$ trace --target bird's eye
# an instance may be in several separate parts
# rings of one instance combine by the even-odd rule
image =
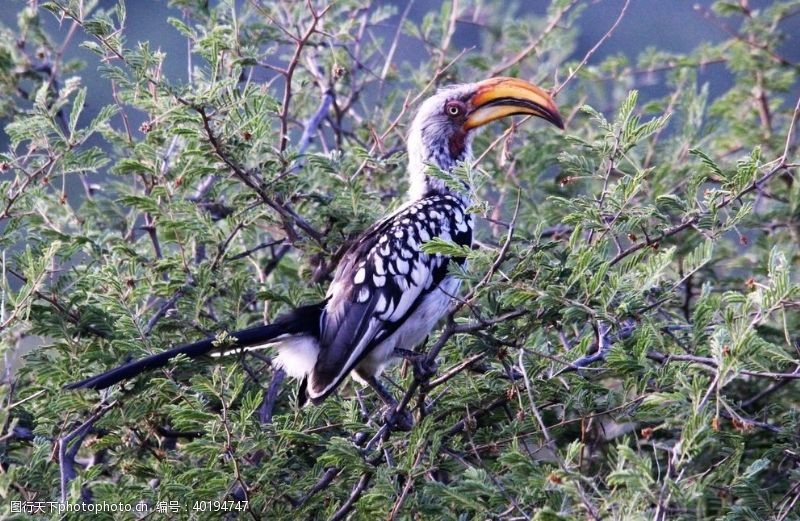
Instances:
[[[459,104],[455,103],[448,103],[445,109],[446,113],[447,114],[452,117],[458,116],[462,114],[462,108]]]

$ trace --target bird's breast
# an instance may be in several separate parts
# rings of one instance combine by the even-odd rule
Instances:
[[[392,361],[395,349],[412,350],[423,342],[441,319],[448,311],[453,301],[453,297],[458,295],[461,283],[460,279],[448,275],[434,290],[420,297],[420,303],[401,325],[387,338],[378,344],[362,361],[359,365],[359,371],[366,374],[380,375],[386,365]]]

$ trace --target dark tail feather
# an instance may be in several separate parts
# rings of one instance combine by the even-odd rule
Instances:
[[[132,378],[146,371],[165,366],[170,359],[182,354],[194,358],[208,354],[218,348],[214,344],[215,339],[209,338],[190,344],[181,346],[128,363],[106,372],[65,386],[69,390],[82,388],[103,389],[124,380]],[[321,303],[299,308],[277,319],[273,324],[255,327],[231,333],[237,340],[234,346],[225,346],[229,350],[234,347],[245,347],[264,344],[284,334],[318,334],[319,328],[319,317],[325,303]]]
[[[302,379],[299,389],[298,394],[298,407],[302,407],[308,402],[307,383],[307,377]]]
[[[218,348],[214,344],[215,339],[210,338],[198,342],[178,347],[137,360],[131,362],[101,374],[88,378],[84,380],[66,385],[65,389],[77,389],[81,388],[104,389],[121,381],[132,378],[146,371],[166,366],[170,359],[182,354],[194,359],[207,354]],[[265,343],[284,333],[286,328],[281,325],[275,324],[251,328],[234,333],[230,335],[237,338],[236,346],[245,347],[261,343]],[[230,349],[235,346],[226,346]]]

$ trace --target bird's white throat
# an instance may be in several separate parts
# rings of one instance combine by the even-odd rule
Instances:
[[[473,160],[471,141],[471,135],[467,138],[464,150],[459,158],[452,158],[446,146],[432,147],[423,143],[422,132],[412,126],[408,139],[408,164],[409,186],[408,193],[409,199],[413,201],[421,199],[433,192],[442,193],[448,192],[459,197],[466,204],[469,199],[469,187],[463,187],[463,190],[454,190],[453,186],[460,184],[456,180],[448,186],[445,181],[429,174],[434,165],[444,172],[451,172],[459,162],[469,162]]]

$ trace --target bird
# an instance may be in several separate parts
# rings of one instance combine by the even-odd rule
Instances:
[[[172,358],[182,354],[191,358],[222,352],[270,347],[275,350],[274,365],[300,381],[299,402],[319,404],[335,391],[348,375],[375,389],[381,400],[390,406],[397,402],[378,380],[387,365],[398,355],[407,356],[430,334],[458,294],[462,279],[452,273],[451,264],[464,265],[465,258],[425,252],[421,246],[435,237],[469,248],[473,241],[473,216],[469,212],[471,187],[451,174],[458,165],[473,160],[472,143],[478,130],[493,121],[513,115],[528,115],[540,118],[563,130],[565,124],[550,93],[522,79],[496,76],[482,81],[443,87],[422,102],[410,126],[407,138],[409,188],[407,202],[360,233],[340,260],[323,301],[295,308],[268,324],[230,333],[226,342],[210,338],[154,354],[66,386],[70,389],[103,389],[152,369],[165,366]]]

